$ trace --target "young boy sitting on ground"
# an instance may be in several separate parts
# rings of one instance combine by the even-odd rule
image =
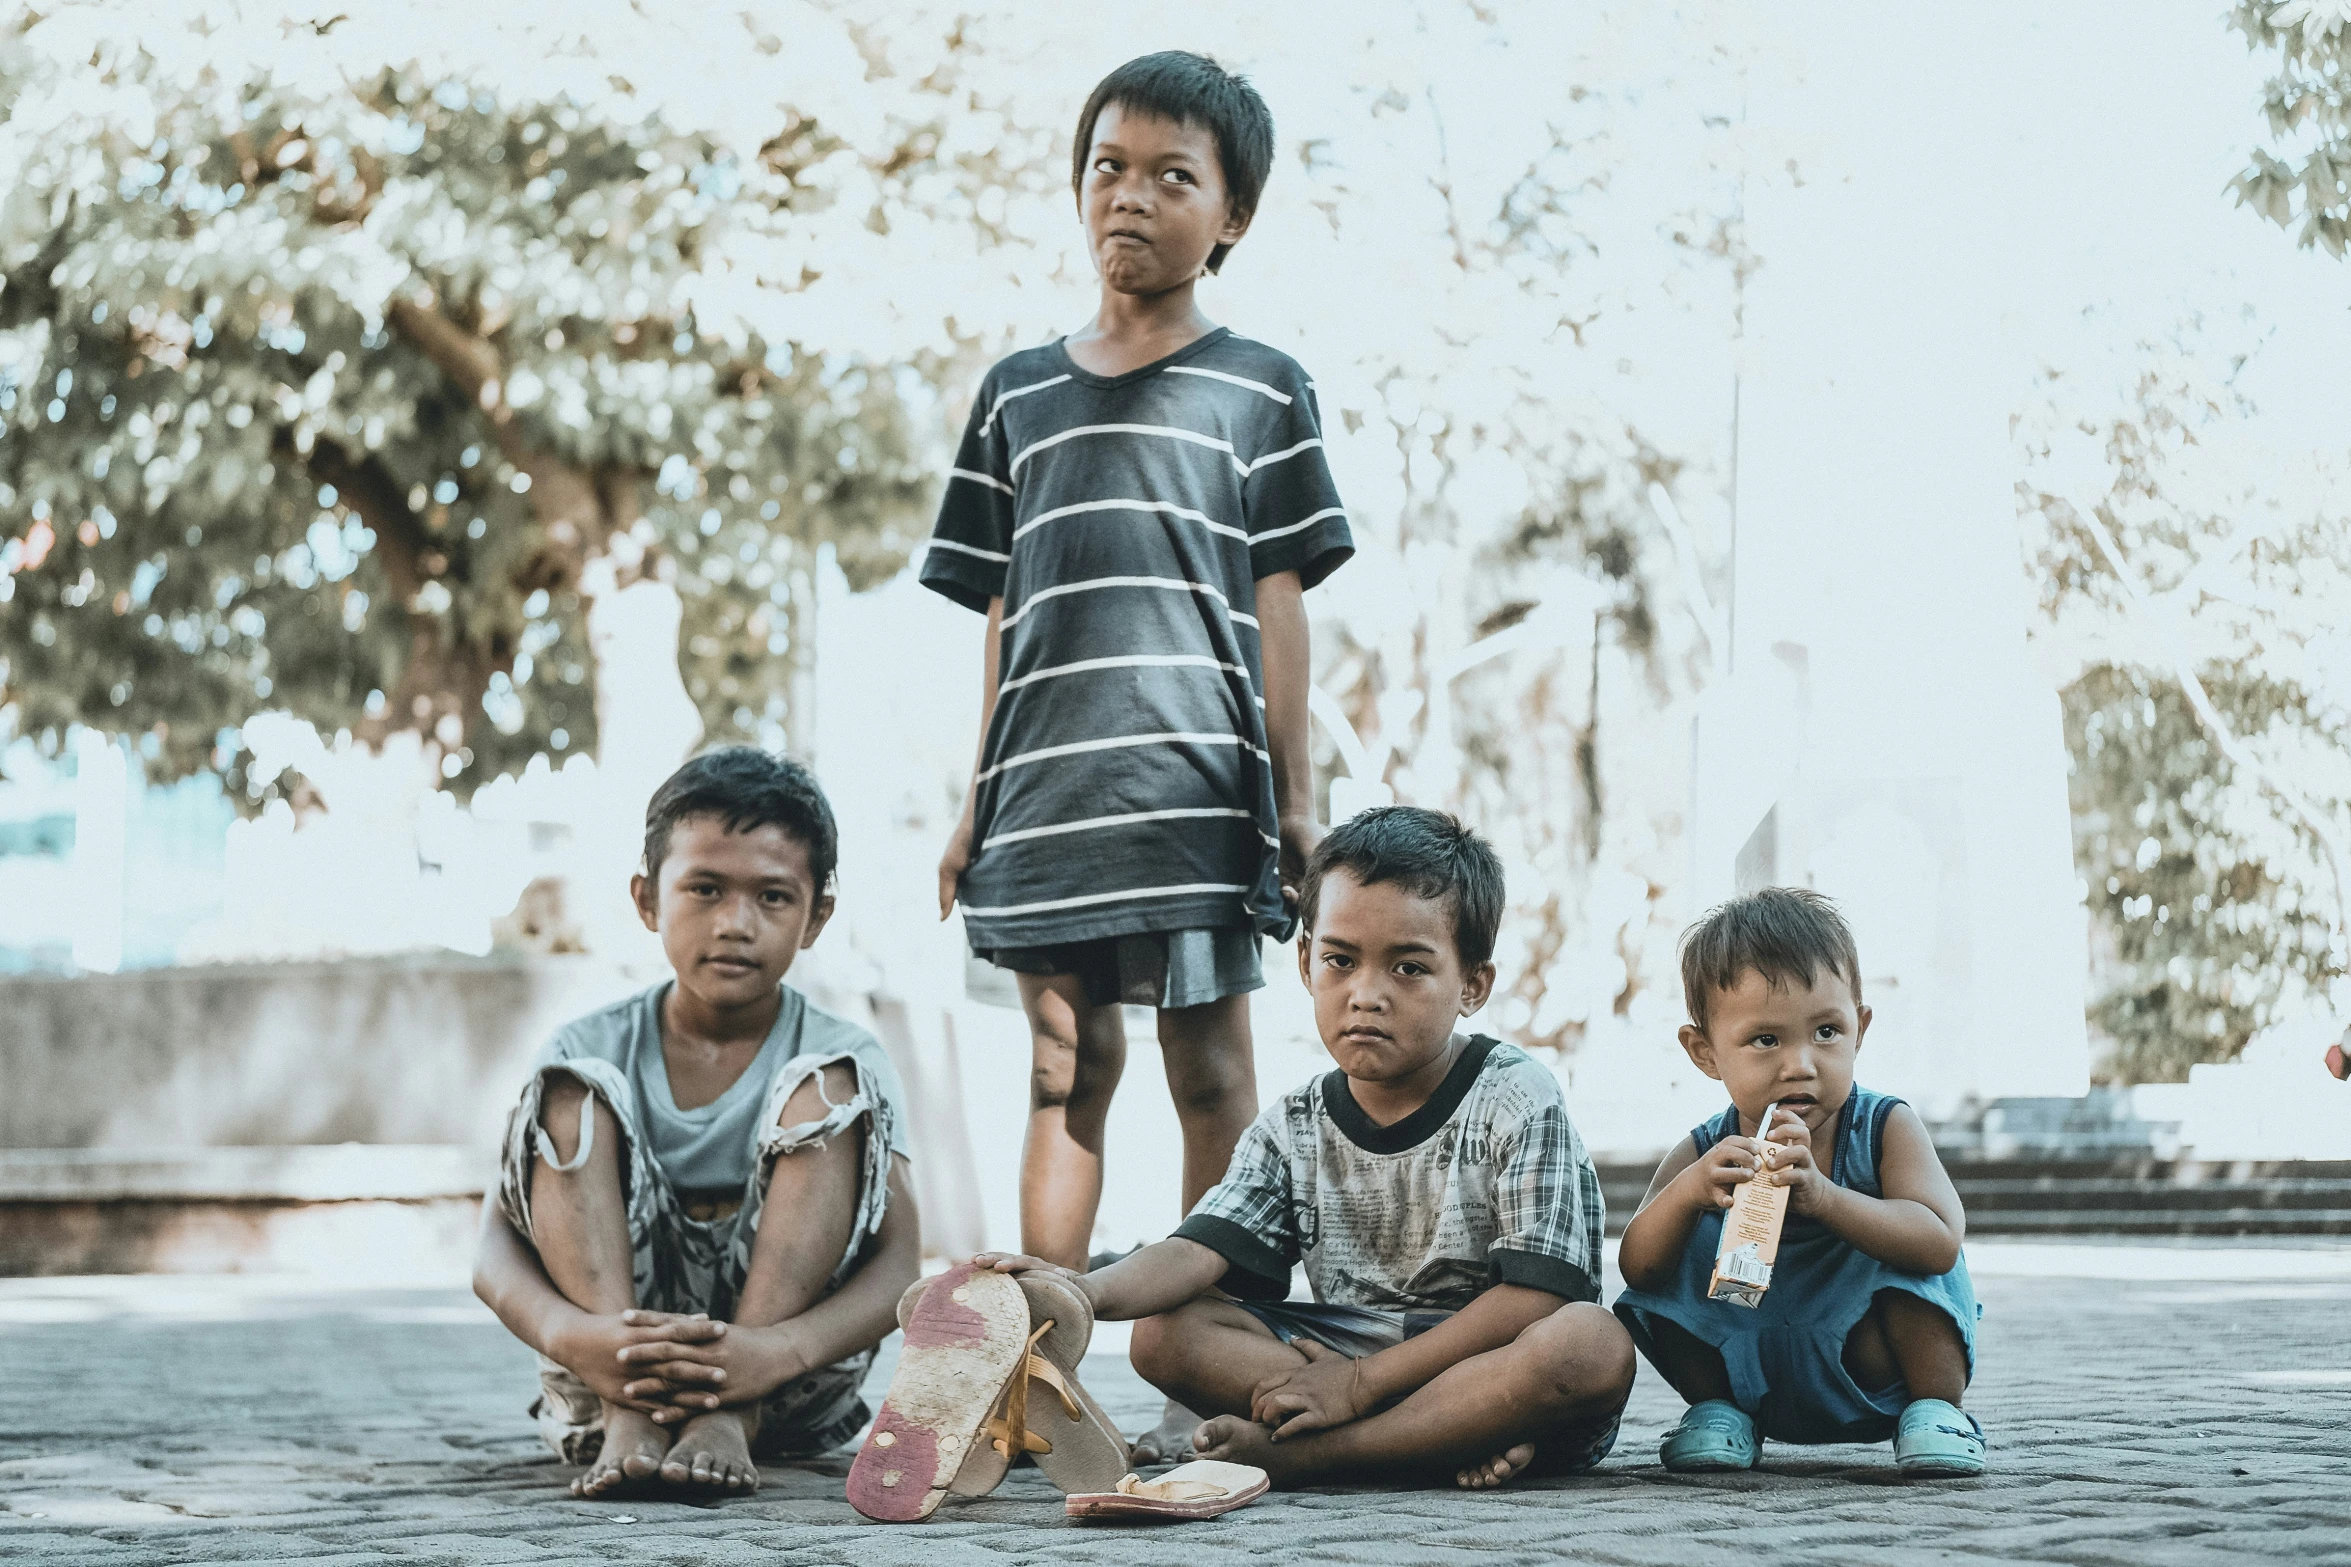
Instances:
[[[1135,1368],[1174,1400],[1210,1416],[1192,1436],[1199,1457],[1257,1465],[1279,1485],[1451,1475],[1463,1486],[1495,1485],[1524,1470],[1572,1474],[1607,1454],[1635,1372],[1630,1338],[1598,1304],[1604,1210],[1597,1178],[1550,1071],[1510,1045],[1454,1031],[1489,998],[1504,885],[1492,848],[1449,816],[1406,806],[1369,811],[1330,831],[1309,861],[1302,890],[1300,965],[1335,1070],[1268,1108],[1244,1134],[1228,1173],[1169,1238],[1077,1279],[1102,1319],[1138,1319],[1131,1344]],[[1303,1258],[1314,1301],[1286,1302],[1292,1266]],[[1012,1272],[1048,1266],[1028,1257],[991,1255],[979,1261]]]
[[[1872,1016],[1861,1000],[1855,943],[1830,900],[1810,891],[1773,887],[1715,908],[1684,937],[1681,972],[1691,1021],[1678,1036],[1694,1064],[1727,1087],[1732,1103],[1666,1155],[1622,1241],[1619,1264],[1629,1287],[1614,1307],[1649,1360],[1692,1407],[1661,1445],[1661,1461],[1674,1472],[1745,1469],[1758,1462],[1761,1435],[1794,1443],[1877,1442],[1892,1434],[1899,1469],[1914,1475],[1980,1475],[1985,1445],[1979,1424],[1957,1407],[1972,1374],[1977,1307],[1961,1251],[1965,1214],[1922,1122],[1904,1102],[1855,1085],[1855,1059]],[[1708,1297],[1725,1211],[1759,1166],[1790,1193],[1781,1246],[1759,1306]]]
[[[895,1072],[871,1035],[814,1007],[781,980],[829,920],[837,843],[830,805],[805,768],[745,746],[698,756],[663,784],[649,803],[643,872],[630,885],[641,918],[659,935],[675,977],[567,1025],[541,1052],[509,1125],[497,1201],[486,1206],[474,1288],[508,1328],[540,1354],[542,1394],[532,1408],[544,1437],[565,1462],[589,1466],[573,1493],[602,1498],[651,1480],[703,1490],[754,1490],[759,1457],[803,1456],[841,1444],[869,1419],[859,1383],[920,1261]]]

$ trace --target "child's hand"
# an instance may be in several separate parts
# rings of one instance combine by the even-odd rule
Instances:
[[[665,1389],[650,1385],[647,1372],[653,1365],[698,1357],[701,1347],[724,1338],[729,1325],[700,1314],[688,1317],[665,1313],[632,1311],[620,1314],[594,1314],[574,1323],[559,1339],[549,1343],[546,1352],[605,1400],[654,1414],[666,1407],[717,1408],[717,1397],[685,1392],[685,1383],[705,1380],[689,1373]],[[669,1345],[667,1350],[633,1361],[631,1353],[656,1344]],[[690,1402],[673,1407],[672,1398],[682,1393]]]
[[[629,1401],[650,1409],[655,1422],[672,1426],[700,1413],[762,1399],[776,1387],[811,1370],[790,1322],[759,1329],[712,1320],[701,1314],[690,1316],[634,1309],[621,1319],[647,1336],[619,1353],[631,1379],[623,1389]]]
[[[954,906],[960,877],[971,859],[972,819],[970,812],[966,810],[951,836],[938,867],[940,919],[946,919]]]
[[[1306,1365],[1263,1379],[1252,1392],[1251,1419],[1271,1428],[1274,1441],[1340,1425],[1359,1418],[1364,1410],[1358,1362],[1309,1339],[1295,1339],[1292,1346],[1308,1358]]]
[[[975,1254],[971,1260],[974,1267],[1006,1273],[1045,1272],[1059,1275],[1070,1282],[1099,1310],[1101,1303],[1096,1287],[1087,1273],[1057,1265],[1026,1254],[995,1252]]]
[[[1811,1215],[1819,1206],[1829,1185],[1813,1160],[1809,1130],[1794,1110],[1783,1110],[1776,1116],[1772,1125],[1764,1130],[1763,1139],[1774,1184],[1789,1190],[1790,1211]]]
[[[1278,877],[1285,908],[1294,914],[1299,908],[1307,860],[1323,835],[1323,830],[1309,811],[1301,815],[1286,816],[1279,821]]]
[[[1756,1141],[1735,1136],[1724,1138],[1676,1177],[1676,1183],[1684,1187],[1684,1196],[1698,1212],[1726,1210],[1734,1204],[1737,1189],[1759,1169],[1760,1157]]]

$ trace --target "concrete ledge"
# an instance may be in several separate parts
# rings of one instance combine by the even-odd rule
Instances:
[[[493,1173],[485,1155],[468,1147],[441,1144],[377,1145],[352,1143],[336,1145],[157,1149],[0,1149],[0,1203],[163,1201],[258,1202],[406,1201],[480,1197]]]

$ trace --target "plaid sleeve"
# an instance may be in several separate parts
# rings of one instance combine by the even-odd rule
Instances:
[[[1531,1109],[1507,1149],[1497,1181],[1495,1196],[1499,1233],[1489,1248],[1490,1271],[1495,1281],[1547,1291],[1570,1301],[1598,1301],[1605,1208],[1597,1172],[1561,1101],[1555,1096]]]
[[[1285,571],[1297,571],[1308,588],[1318,583],[1355,553],[1350,530],[1327,459],[1314,387],[1298,371],[1283,390],[1288,401],[1264,438],[1264,448],[1252,457],[1242,485],[1246,528],[1249,533],[1253,576],[1259,579]]]
[[[1288,1297],[1292,1268],[1300,1257],[1288,1165],[1281,1132],[1285,1105],[1277,1103],[1262,1113],[1239,1141],[1223,1180],[1203,1196],[1174,1234],[1202,1245],[1224,1257],[1230,1265],[1219,1286],[1235,1297],[1276,1301]]]
[[[924,585],[984,615],[992,598],[1002,597],[1008,568],[1015,509],[1003,420],[992,417],[998,401],[993,371],[978,392],[953,464],[919,579]]]

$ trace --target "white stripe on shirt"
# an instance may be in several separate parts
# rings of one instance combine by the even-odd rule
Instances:
[[[1200,524],[1210,532],[1246,541],[1251,536],[1243,529],[1215,521],[1199,511],[1164,502],[1122,498],[1071,504],[1041,513],[1015,529],[1012,537],[1014,541],[1045,524],[1074,515],[1110,510],[1142,510],[1176,516]]]
[[[1118,826],[1183,818],[1224,817],[1252,819],[1255,811],[1239,808],[1202,807],[1198,808],[1175,808],[1104,816],[1011,831],[992,835],[981,844],[982,850],[997,844]]]
[[[947,539],[935,537],[929,541],[930,548],[943,548],[971,555],[992,562],[1009,563],[1009,555],[992,551]]]
[[[1255,534],[1250,540],[1253,545],[1301,531],[1331,517],[1345,517],[1345,508],[1331,507],[1318,512],[1297,523]]]
[[[975,786],[1008,769],[1040,761],[1101,750],[1163,745],[1233,745],[1250,752],[1260,758],[1270,760],[1268,752],[1235,734],[1222,732],[1154,732],[1106,737],[1042,747],[1013,755],[978,773],[973,781]]]
[[[1071,375],[1064,373],[1044,380],[1008,390],[998,396],[981,425],[978,433],[984,438],[990,433],[995,419],[1006,403],[1015,398],[1052,387],[1070,381]]]
[[[983,472],[956,467],[951,469],[951,479],[958,478],[974,481],[998,490],[1008,495],[1015,493],[1012,485]]]
[[[1037,670],[1000,682],[999,694],[1029,683],[1085,672],[1116,668],[1161,667],[1209,667],[1247,678],[1248,672],[1244,666],[1224,662],[1210,655],[1184,654],[1145,654],[1116,656],[1078,661]]]
[[[1230,611],[1230,602],[1223,590],[1211,584],[1171,578],[1144,576],[1107,576],[1099,578],[1058,585],[1038,590],[1029,595],[1018,609],[1002,618],[999,626],[1008,628],[1028,613],[1031,607],[1048,599],[1097,590],[1117,588],[1144,588],[1191,592],[1215,598]]]
[[[1219,371],[1195,366],[1179,365],[1167,367],[1169,372],[1210,378],[1255,391],[1284,406],[1290,406],[1293,401],[1291,396],[1259,381]]]
[[[1237,473],[1245,477],[1249,471],[1248,465],[1238,458],[1230,443],[1220,438],[1177,427],[1128,423],[1110,423],[1078,426],[1038,440],[1012,457],[1008,471],[1016,476],[1023,463],[1037,452],[1081,436],[1103,434],[1122,434],[1160,436],[1204,446],[1223,452],[1232,463]]]
[[[1314,437],[1301,442],[1290,448],[1262,456],[1240,467],[1244,478],[1258,470],[1297,455],[1306,450],[1323,447],[1322,438]]]
[[[1220,893],[1245,893],[1250,889],[1240,884],[1194,883],[1093,894],[1017,905],[990,907],[964,907],[965,915],[987,918],[1021,915],[1121,901]]]

